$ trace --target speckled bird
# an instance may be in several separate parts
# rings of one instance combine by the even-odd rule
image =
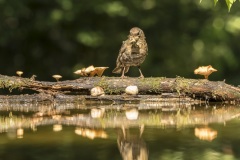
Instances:
[[[137,66],[139,70],[140,74],[140,78],[144,78],[144,77],[141,71],[140,66],[144,61],[148,53],[148,51],[147,42],[146,42],[144,33],[140,28],[136,27],[135,27],[130,30],[130,35],[129,33],[128,38],[125,42],[124,40],[123,43],[119,52],[119,54],[116,63],[116,67],[113,71],[113,73],[118,73],[118,74],[122,73],[121,79],[125,77],[125,73],[127,73],[131,65],[132,66]]]

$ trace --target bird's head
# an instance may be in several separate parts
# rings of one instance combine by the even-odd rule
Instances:
[[[134,27],[130,30],[129,39],[130,39],[130,43],[136,43],[140,38],[144,38],[145,36],[143,32],[140,28],[136,27]]]

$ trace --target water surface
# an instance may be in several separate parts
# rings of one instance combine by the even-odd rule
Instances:
[[[185,160],[210,160],[222,159],[231,160],[240,159],[240,118],[239,120],[240,109],[238,105],[214,104],[204,105],[184,104],[148,104],[90,104],[86,105],[66,104],[55,104],[50,106],[45,104],[31,105],[24,104],[6,105],[2,104],[0,107],[0,159],[9,160],[42,159],[46,160],[71,159],[87,159],[91,160],[122,159],[154,159],[165,160],[170,159]]]

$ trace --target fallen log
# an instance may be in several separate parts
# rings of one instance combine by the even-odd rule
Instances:
[[[107,95],[113,95],[110,97],[114,98],[114,96],[119,97],[118,95],[122,95],[125,91],[125,88],[130,85],[134,85],[138,86],[139,91],[139,95],[157,95],[161,98],[167,98],[188,97],[196,99],[210,100],[219,101],[228,101],[233,100],[238,101],[240,98],[240,88],[227,84],[223,81],[211,81],[204,79],[188,79],[180,77],[173,78],[157,77],[151,77],[142,79],[136,78],[126,78],[122,79],[118,77],[84,77],[74,80],[69,80],[53,82],[38,81],[30,78],[25,78],[21,77],[0,75],[0,88],[8,88],[11,92],[13,89],[17,89],[21,90],[26,89],[36,91],[40,93],[46,93],[54,96],[63,94],[64,95],[90,95],[90,91],[93,87],[98,86],[102,87]],[[104,99],[105,96],[99,97],[95,97],[89,96],[95,99]],[[134,100],[134,95],[130,97]]]

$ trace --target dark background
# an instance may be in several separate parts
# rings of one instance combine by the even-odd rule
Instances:
[[[41,80],[54,81],[51,74],[62,74],[63,80],[79,78],[72,73],[78,69],[91,65],[98,66],[107,66],[110,68],[103,74],[106,76],[119,76],[111,72],[115,66],[116,59],[123,40],[127,38],[130,28],[137,26],[144,30],[147,40],[149,49],[149,53],[142,67],[143,74],[147,77],[149,76],[158,77],[174,77],[179,76],[187,78],[203,78],[203,76],[193,75],[193,70],[199,66],[210,64],[219,71],[212,74],[208,79],[221,81],[225,79],[227,83],[238,85],[240,78],[239,70],[240,48],[240,6],[239,2],[234,3],[229,13],[225,0],[219,1],[215,7],[213,1],[203,0],[200,4],[198,0],[163,0],[159,1],[155,0],[124,0],[120,1],[100,0],[18,0],[0,0],[0,74],[12,76],[18,70],[24,71],[24,77],[30,77],[34,74],[37,75],[37,80]],[[138,70],[134,66],[127,75],[132,76],[138,76]]]

